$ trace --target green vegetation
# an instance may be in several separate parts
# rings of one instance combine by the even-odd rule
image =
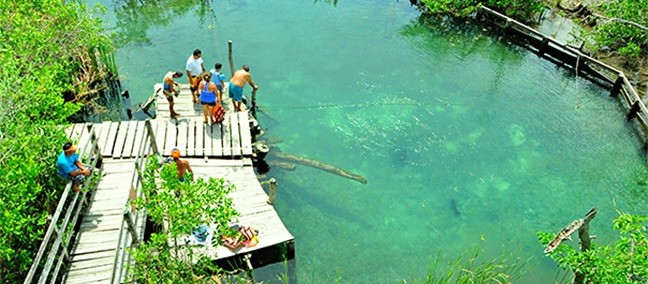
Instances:
[[[157,157],[150,157],[147,162],[142,191],[144,197],[134,201],[136,206],[146,208],[149,220],[161,225],[165,228],[160,232],[153,234],[150,240],[133,251],[133,257],[137,265],[133,269],[137,279],[145,279],[149,283],[210,283],[216,281],[220,272],[207,255],[200,255],[201,247],[197,247],[195,254],[191,249],[192,245],[177,245],[183,243],[195,227],[202,224],[214,225],[210,230],[215,230],[212,241],[213,245],[221,244],[221,238],[216,236],[235,234],[229,227],[229,221],[238,216],[232,205],[232,199],[225,196],[235,188],[221,179],[211,178],[207,181],[201,179],[191,182],[180,182],[177,177],[177,169],[175,163],[159,167]],[[190,173],[186,180],[193,180]]]
[[[473,246],[462,254],[454,259],[448,260],[444,259],[437,255],[431,264],[424,279],[416,279],[415,283],[436,283],[440,284],[445,283],[515,283],[524,273],[524,268],[529,260],[523,261],[518,258],[503,255],[499,257],[491,259],[485,259],[479,256],[483,251],[477,246]]]
[[[646,283],[648,279],[648,238],[646,226],[647,217],[625,214],[621,214],[614,222],[614,228],[620,232],[619,238],[615,243],[608,245],[599,245],[592,243],[591,249],[586,252],[581,252],[572,246],[561,244],[556,251],[548,256],[557,261],[561,267],[580,272],[585,283]],[[545,245],[549,243],[555,235],[541,232],[538,234],[540,242]]]
[[[617,0],[615,1],[603,1],[597,9],[604,14],[597,16],[597,24],[590,30],[583,30],[582,33],[587,40],[588,47],[596,51],[606,48],[617,52],[629,58],[637,58],[648,53],[648,15],[645,14],[648,9],[648,0]]]
[[[457,17],[466,17],[474,13],[476,13],[479,6],[486,6],[498,11],[506,15],[524,22],[527,22],[532,19],[537,19],[537,15],[544,9],[544,1],[540,0],[468,0],[464,1],[444,0],[423,0],[420,2],[424,3],[427,10],[426,12],[431,14],[450,15]]]
[[[66,119],[79,111],[85,103],[90,105],[98,95],[92,82],[103,74],[97,66],[97,54],[108,54],[111,50],[110,41],[101,33],[101,25],[84,6],[76,2],[64,5],[61,1],[18,1],[0,0],[0,79],[0,160],[0,239],[0,283],[14,283],[22,281],[40,244],[47,221],[47,216],[55,208],[65,184],[56,171],[55,161],[66,138],[64,132],[57,126],[65,123]]]

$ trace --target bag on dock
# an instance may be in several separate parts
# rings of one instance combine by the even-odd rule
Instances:
[[[217,102],[215,106],[213,107],[212,111],[213,121],[215,121],[217,123],[222,123],[226,111],[225,110],[225,109],[220,102]]]

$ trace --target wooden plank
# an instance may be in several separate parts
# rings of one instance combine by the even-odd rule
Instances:
[[[187,149],[188,141],[187,143],[188,135],[188,120],[184,119],[180,119],[182,120],[179,120],[177,126],[178,132],[176,145],[181,152],[181,155],[186,156],[187,154]]]
[[[165,147],[163,153],[163,155],[169,155],[170,151],[175,147],[176,147],[176,139],[177,129],[175,123],[171,121],[167,121],[166,124],[167,132],[166,130]]]
[[[232,154],[230,154],[234,157],[240,157],[241,155],[240,129],[239,128],[238,113],[234,112],[236,113],[232,113],[231,118],[231,125],[232,135],[231,133],[232,141]]]
[[[152,121],[154,121],[156,126],[154,129],[156,138],[156,142],[158,147],[158,151],[164,152],[165,147],[166,131],[167,124],[166,122],[156,119]]]
[[[122,124],[127,123],[128,125],[128,131],[126,132],[126,136],[124,137],[123,148],[121,154],[121,158],[130,158],[132,155],[133,146],[134,142],[134,138],[136,134],[137,130],[137,121],[129,121],[125,122],[122,122]],[[115,155],[116,158],[119,155]]]
[[[248,157],[252,156],[252,136],[250,131],[249,120],[249,116],[248,111],[238,112],[239,116],[239,121],[241,141],[241,151],[243,156]]]
[[[188,123],[188,127],[187,148],[187,156],[194,156],[195,154],[196,127],[196,123],[195,120],[189,120]]]
[[[143,145],[147,145],[149,146],[144,148],[150,148],[150,142],[146,141],[143,141],[142,140],[147,130],[146,129],[146,121],[138,121],[136,122],[137,126],[137,130],[136,134],[134,138],[133,149],[132,147],[131,157],[137,157],[139,153],[137,152],[142,151],[146,150],[144,149],[140,149],[142,146],[142,142],[145,144]]]
[[[209,156],[212,154],[213,140],[213,133],[214,133],[213,129],[215,128],[214,125],[206,124],[204,124],[205,128],[204,143],[204,156]]]
[[[65,129],[65,132],[68,138],[72,138],[72,135],[76,124],[72,124],[68,125]]]
[[[195,155],[198,156],[202,156],[204,155],[205,141],[208,136],[206,133],[207,130],[204,123],[203,124],[201,120],[197,119],[195,121],[196,126]]]
[[[112,122],[110,128],[107,138],[106,142],[105,147],[102,151],[102,155],[106,157],[112,157],[113,155],[114,146],[120,124],[119,122]]]
[[[224,116],[222,131],[223,152],[223,156],[231,156],[232,150],[231,126],[231,119],[230,119],[232,115],[231,112]]]
[[[79,148],[78,154],[83,160],[84,155],[85,155],[91,151],[90,146],[92,146],[88,144],[90,140],[90,135],[88,128],[89,125],[92,125],[89,123],[83,123],[80,128],[79,127],[75,127],[75,131],[79,130],[79,141],[77,145]]]
[[[124,146],[124,141],[128,133],[129,129],[129,123],[127,122],[121,122],[119,126],[119,129],[117,135],[115,139],[113,151],[112,156],[115,158],[121,158],[121,154]]]
[[[107,121],[102,123],[101,124],[101,128],[102,130],[99,136],[98,145],[98,146],[103,154],[104,151],[104,147],[105,149],[107,138],[108,140],[108,135],[110,130],[111,122]]]
[[[223,145],[222,132],[221,127],[222,129],[222,124],[216,124],[218,125],[214,125],[212,131],[213,131],[212,136],[213,137],[212,142],[212,155],[216,157],[222,157],[223,155]]]

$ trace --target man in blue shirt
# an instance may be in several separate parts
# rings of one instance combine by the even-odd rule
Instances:
[[[57,161],[58,171],[61,176],[66,179],[72,181],[72,189],[76,192],[80,191],[78,186],[84,182],[85,177],[90,176],[93,169],[91,166],[85,165],[79,160],[79,155],[76,153],[77,149],[76,145],[75,145],[70,142],[68,142],[63,145],[63,151],[58,157]]]

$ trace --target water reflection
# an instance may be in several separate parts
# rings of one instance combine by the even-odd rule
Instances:
[[[151,45],[152,40],[148,35],[149,28],[167,26],[177,18],[186,16],[193,11],[194,15],[199,21],[201,25],[212,23],[216,23],[217,17],[212,5],[213,0],[114,0],[115,9],[116,25],[113,40],[117,47],[123,47],[130,44],[137,45]]]

